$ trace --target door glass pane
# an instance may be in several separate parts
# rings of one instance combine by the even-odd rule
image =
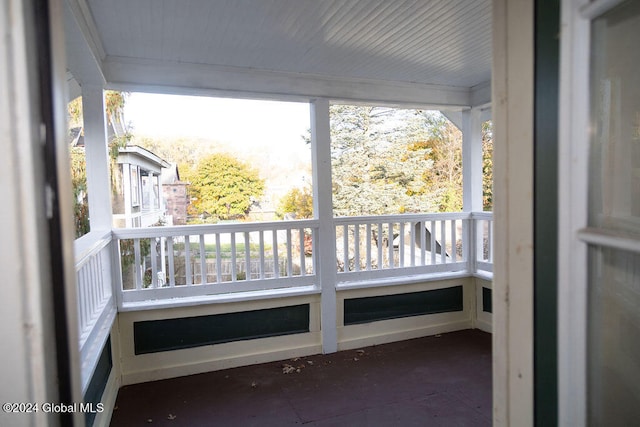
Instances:
[[[589,189],[589,226],[609,230],[625,238],[640,239],[640,1],[623,3],[592,22],[591,35],[591,131]],[[587,335],[588,344],[587,363],[587,404],[589,425],[638,425],[640,412],[640,254],[615,249],[591,246],[589,256],[589,281]]]
[[[589,425],[600,426],[624,426],[639,425],[640,415],[640,255],[608,248],[591,247],[590,252],[590,264],[588,339],[588,411]]]
[[[592,22],[591,71],[591,122],[592,140],[591,147],[590,202],[589,222],[591,226],[640,235],[640,1],[632,1],[624,3]]]

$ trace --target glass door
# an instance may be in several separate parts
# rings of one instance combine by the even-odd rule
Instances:
[[[587,425],[637,425],[640,421],[640,119],[640,1],[627,1],[615,6],[591,21],[590,65],[590,147],[588,201],[589,205],[588,228],[579,233],[579,238],[588,244],[587,347]]]
[[[569,27],[562,45],[561,110],[561,155],[560,168],[566,168],[560,183],[560,217],[567,215],[559,242],[561,271],[559,278],[559,369],[560,425],[608,425],[615,426],[638,425],[640,418],[640,1],[565,1],[563,5],[563,22]]]

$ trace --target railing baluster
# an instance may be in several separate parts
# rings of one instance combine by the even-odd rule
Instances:
[[[347,271],[351,270],[349,268],[349,253],[348,236],[348,232],[349,230],[348,225],[344,225],[343,228],[343,265],[344,263],[343,271],[347,272]]]
[[[429,222],[431,226],[430,231],[431,231],[430,236],[431,261],[430,261],[433,266],[436,262],[436,258],[437,248],[435,235],[436,233],[436,222],[437,221],[433,220]]]
[[[298,229],[299,235],[299,245],[300,251],[299,249],[300,263],[300,273],[302,276],[306,276],[306,267],[305,262],[306,264],[305,255],[305,249],[304,245],[305,229],[303,228]]]
[[[272,247],[273,245],[273,249],[274,271],[274,277],[279,279],[280,275],[279,267],[278,250],[278,244],[277,229],[274,228],[272,232],[273,240]]]
[[[81,331],[83,331],[86,326],[88,322],[87,317],[88,304],[86,296],[86,287],[87,283],[86,270],[86,265],[82,267],[79,273],[81,286],[79,287],[80,313],[80,319]]]
[[[426,222],[421,220],[420,225],[420,244],[421,252],[420,257],[421,261],[421,265],[424,266],[426,265],[426,233],[427,231],[426,226]]]
[[[355,271],[360,271],[360,239],[359,234],[360,224],[355,224],[354,227],[354,265]]]
[[[366,228],[366,270],[368,271],[372,270],[371,259],[371,250],[372,240],[371,235],[372,233],[371,228],[371,224],[367,221]]]
[[[185,249],[185,283],[188,287],[193,284],[193,279],[191,269],[192,271],[191,264],[191,256],[190,239],[190,235],[185,235],[185,241],[184,245]]]
[[[393,223],[389,221],[388,226],[388,252],[389,264],[389,268],[394,268],[394,244],[393,227]]]
[[[221,244],[220,233],[215,233],[216,251],[216,279],[217,283],[221,283],[222,281],[222,271],[221,248]]]
[[[141,258],[140,243],[140,239],[134,239],[134,262],[135,282],[135,286],[137,290],[142,290],[141,273]]]
[[[378,265],[378,270],[379,270],[383,269],[384,265],[383,258],[383,227],[382,223],[378,223],[377,225],[378,231],[377,245]]]
[[[260,255],[259,273],[260,279],[264,279],[265,277],[265,258],[264,253],[265,249],[264,238],[264,231],[260,230],[259,233],[259,247]]]
[[[236,254],[236,235],[234,231],[233,233],[232,231],[230,240],[231,242],[231,281],[234,282],[237,280],[237,275]]]
[[[158,270],[157,265],[157,257],[156,238],[149,238],[150,246],[151,268],[151,275],[152,273],[151,282],[151,288],[158,288],[157,273]]]
[[[453,263],[457,263],[457,220],[451,220],[451,244],[452,248],[451,252],[452,252],[451,258]]]
[[[206,256],[205,237],[203,233],[199,235],[200,259],[201,282],[202,286],[208,283],[207,259]]]
[[[399,236],[398,240],[399,244],[399,262],[398,266],[400,267],[404,267],[405,266],[404,247],[404,227],[405,223],[401,221],[399,224]]]
[[[410,266],[413,267],[415,266],[415,248],[416,244],[415,235],[415,231],[418,223],[411,222],[409,223],[410,227],[410,255],[411,259],[410,262]]]
[[[245,280],[251,280],[251,264],[250,243],[249,232],[245,231],[244,235],[245,247]]]
[[[173,237],[171,236],[167,238],[167,252],[168,262],[169,274],[168,272],[169,278],[169,286],[174,288],[176,284],[175,277],[175,267],[174,256]]]
[[[488,226],[488,239],[487,237],[488,245],[488,257],[487,262],[492,263],[493,261],[493,220],[487,220]]]
[[[446,247],[447,249],[446,242],[447,244],[446,235],[446,220],[442,220],[440,221],[441,229],[441,260],[442,264],[446,264],[447,262],[446,258],[447,252]]]
[[[292,240],[291,229],[287,228],[286,233],[286,237],[287,259],[287,275],[288,277],[292,277],[293,273],[292,264],[293,257],[292,259]]]

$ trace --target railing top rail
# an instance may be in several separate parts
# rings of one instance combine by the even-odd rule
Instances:
[[[75,267],[76,271],[81,268],[83,264],[105,247],[112,241],[112,238],[110,230],[106,230],[103,232],[92,232],[76,240],[74,245],[75,259]]]
[[[489,220],[493,219],[493,212],[488,212],[490,211],[486,212],[472,212],[471,214],[471,218],[476,219]]]
[[[334,218],[334,223],[337,225],[364,223],[407,222],[438,220],[448,220],[467,219],[471,217],[471,213],[467,212],[448,212],[444,213],[430,213],[408,214],[383,215],[338,217]]]
[[[207,234],[263,231],[267,231],[277,229],[281,230],[301,228],[315,228],[319,225],[319,220],[307,219],[303,220],[263,222],[237,223],[212,224],[200,225],[170,226],[138,228],[114,228],[112,231],[114,238],[120,239],[143,238],[147,238],[163,236],[178,236]]]

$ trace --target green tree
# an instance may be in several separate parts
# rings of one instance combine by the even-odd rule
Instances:
[[[254,201],[259,199],[263,195],[264,189],[264,180],[259,177],[257,171],[229,154],[218,153],[207,156],[200,161],[195,168],[188,170],[183,179],[190,182],[189,192],[192,199],[192,213],[213,215],[221,219],[243,218],[248,214]]]
[[[388,214],[409,212],[454,211],[460,210],[462,202],[461,134],[440,112],[377,107],[334,105],[331,109],[332,170],[334,181],[334,213],[339,216],[344,215]]]
[[[492,171],[493,159],[493,130],[492,121],[488,121],[483,123],[482,127],[483,165],[483,211],[491,211],[493,206],[492,192],[493,188],[493,175]]]
[[[296,188],[291,189],[280,201],[276,214],[279,218],[283,218],[287,214],[292,214],[297,219],[313,218],[313,196],[310,189],[307,187],[302,189]]]

